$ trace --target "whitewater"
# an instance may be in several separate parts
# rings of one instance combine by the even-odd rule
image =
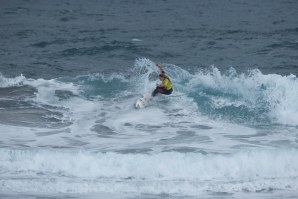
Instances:
[[[51,79],[27,78],[23,75],[8,78],[0,74],[0,129],[1,133],[0,150],[0,194],[2,198],[14,198],[21,193],[24,198],[38,197],[77,198],[239,198],[291,198],[298,195],[298,119],[297,115],[298,111],[298,78],[294,75],[263,74],[256,69],[240,73],[232,68],[224,73],[214,66],[191,73],[177,65],[162,63],[174,85],[174,93],[170,96],[159,95],[144,109],[138,110],[134,108],[134,103],[142,94],[151,93],[157,83],[158,71],[153,62],[145,58],[137,59],[127,72],[95,73],[72,77],[62,77]]]

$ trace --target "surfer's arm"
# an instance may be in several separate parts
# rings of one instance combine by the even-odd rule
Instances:
[[[160,72],[164,74],[165,72],[161,64],[156,64],[156,65],[160,70]]]
[[[157,83],[156,86],[159,87],[164,87],[164,84],[162,83]]]

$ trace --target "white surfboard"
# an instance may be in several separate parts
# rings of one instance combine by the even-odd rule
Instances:
[[[152,98],[151,95],[147,94],[143,95],[141,98],[137,99],[137,100],[135,104],[135,108],[137,109],[141,109],[146,107],[149,103]]]

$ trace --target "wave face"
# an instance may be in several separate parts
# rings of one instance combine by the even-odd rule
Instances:
[[[192,74],[174,65],[168,64],[164,64],[165,69],[172,78],[175,86],[175,93],[186,97],[195,102],[199,112],[212,118],[217,119],[222,119],[249,124],[267,124],[298,125],[298,119],[295,118],[298,112],[298,107],[296,102],[298,99],[298,93],[296,88],[298,85],[298,79],[295,75],[284,76],[273,74],[264,75],[258,69],[246,71],[248,73],[238,73],[232,68],[225,73],[221,73],[216,67],[212,67],[208,70],[200,71]],[[83,92],[88,96],[105,96],[110,97],[114,95],[118,95],[123,91],[142,94],[146,93],[151,93],[154,88],[158,71],[150,60],[144,59],[138,59],[131,71],[131,74],[113,74],[106,76],[98,74],[78,77],[72,81],[81,81],[83,87],[90,87]]]
[[[175,65],[163,64],[174,85],[174,93],[169,96],[157,95],[145,109],[137,110],[132,106],[140,95],[151,93],[156,84],[159,71],[151,60],[143,58],[137,60],[127,73],[91,74],[72,77],[64,77],[46,80],[27,78],[23,75],[13,78],[7,78],[0,74],[0,127],[1,131],[0,152],[0,192],[5,193],[15,192],[49,194],[107,194],[116,198],[115,193],[119,193],[121,198],[125,195],[129,197],[144,197],[148,194],[161,199],[166,193],[170,197],[183,196],[192,198],[200,195],[212,198],[215,194],[226,198],[232,195],[239,198],[248,193],[255,194],[277,194],[287,192],[297,194],[298,183],[297,134],[298,92],[296,88],[298,83],[297,77],[293,75],[285,76],[274,74],[263,75],[259,70],[251,70],[241,74],[232,68],[224,74],[215,67],[191,73]]]
[[[164,64],[166,70],[171,77],[175,87],[175,95],[187,98],[195,103],[199,113],[214,119],[220,119],[252,125],[265,124],[269,125],[273,124],[290,125],[294,126],[298,125],[298,119],[295,117],[298,112],[298,107],[296,102],[298,99],[298,90],[297,92],[298,81],[297,77],[293,75],[285,76],[274,74],[263,75],[259,70],[251,70],[246,73],[238,73],[232,67],[227,73],[221,73],[216,67],[212,67],[208,70],[201,71],[191,74],[175,65],[168,64]],[[121,100],[123,98],[131,97],[131,95],[140,95],[146,93],[151,93],[155,86],[157,76],[158,72],[153,63],[147,59],[137,59],[129,74],[93,74],[71,78],[61,78],[49,80],[39,79],[26,79],[23,75],[13,78],[7,78],[2,75],[0,77],[0,85],[2,90],[20,87],[30,86],[38,91],[35,99],[41,104],[46,104],[68,106],[62,103],[62,101],[71,97],[78,97],[80,100],[91,99],[102,97]],[[181,100],[176,102],[182,104]]]
[[[295,75],[284,76],[273,74],[264,75],[258,69],[246,71],[248,73],[238,73],[232,68],[225,73],[221,73],[216,67],[212,67],[208,70],[200,71],[192,74],[174,65],[168,64],[164,64],[165,69],[172,78],[175,86],[175,93],[186,97],[193,101],[198,109],[197,111],[214,119],[221,119],[253,125],[264,124],[270,125],[272,124],[291,125],[295,126],[298,125],[298,119],[295,117],[298,112],[298,107],[296,102],[298,98],[297,85],[298,87],[298,79]],[[154,88],[158,71],[150,60],[144,59],[138,59],[132,69],[130,74],[120,74],[102,75],[98,74],[78,77],[71,81],[82,82],[81,86],[85,87],[84,94],[89,97],[116,97],[122,93],[124,96],[130,93],[123,94],[124,90],[133,94],[137,93],[142,94],[147,93],[151,93]]]
[[[175,88],[176,95],[182,95],[195,102],[198,109],[197,111],[214,119],[221,119],[253,125],[264,124],[272,124],[291,125],[295,126],[298,125],[298,119],[295,117],[298,112],[298,107],[296,102],[298,98],[297,85],[298,87],[298,79],[295,75],[284,76],[273,74],[264,75],[258,69],[250,70],[245,73],[238,73],[232,68],[225,73],[220,72],[218,68],[212,66],[209,70],[199,71],[192,74],[174,65],[168,64],[164,64],[165,69],[172,78]],[[131,74],[112,74],[107,76],[98,74],[78,77],[71,81],[81,81],[82,85],[87,88],[84,92],[85,96],[94,97],[94,96],[109,97],[119,95],[125,91],[132,94],[137,93],[142,94],[147,93],[151,93],[154,88],[158,71],[150,60],[144,59],[137,59],[131,71]]]
[[[268,124],[272,124],[276,123],[286,125],[298,125],[298,119],[294,118],[297,114],[298,110],[297,104],[295,102],[298,98],[298,94],[294,89],[298,84],[297,77],[293,75],[285,76],[274,74],[263,75],[259,70],[252,70],[245,73],[238,74],[232,67],[226,74],[222,74],[217,68],[213,68],[209,71],[204,73],[200,72],[193,76],[187,84],[189,91],[188,95],[193,97],[196,102],[202,105],[200,109],[203,113],[219,118],[229,119],[236,122]]]

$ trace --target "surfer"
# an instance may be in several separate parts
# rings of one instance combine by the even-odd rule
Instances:
[[[162,82],[161,84],[157,84],[157,86],[155,90],[153,91],[152,96],[153,97],[157,95],[159,93],[167,95],[169,95],[171,94],[173,90],[173,86],[170,79],[165,73],[164,69],[162,68],[161,64],[156,64],[156,65],[160,70],[161,73],[159,74],[159,78]]]

